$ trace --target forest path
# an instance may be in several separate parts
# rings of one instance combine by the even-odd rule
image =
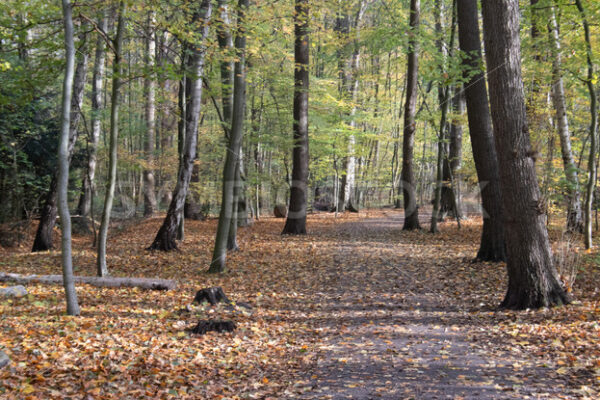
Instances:
[[[338,242],[338,250],[326,274],[319,276],[321,291],[317,302],[312,305],[315,327],[320,336],[315,367],[309,379],[310,387],[302,398],[309,399],[471,399],[565,398],[565,383],[538,362],[528,362],[521,357],[517,357],[499,340],[492,343],[480,342],[478,336],[492,320],[478,317],[472,306],[446,294],[455,285],[447,278],[452,276],[443,263],[443,248],[439,252],[442,263],[423,262],[419,255],[431,243],[420,244],[427,234],[423,232],[408,233],[400,231],[403,220],[401,214],[390,212],[389,218],[363,219],[337,224],[332,233]],[[423,216],[423,226],[428,226],[427,216]],[[396,238],[396,243],[390,242],[390,236]]]

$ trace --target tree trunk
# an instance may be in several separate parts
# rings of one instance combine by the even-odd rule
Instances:
[[[497,149],[504,209],[512,213],[505,216],[506,247],[507,251],[508,289],[501,307],[513,309],[538,308],[569,303],[569,298],[560,281],[553,262],[547,230],[545,224],[545,213],[535,169],[535,155],[531,147],[527,123],[521,68],[519,28],[519,0],[483,1],[484,35],[488,70],[493,72],[489,77],[490,98],[495,141]]]
[[[484,261],[504,261],[506,257],[504,238],[503,215],[498,164],[493,134],[485,77],[481,69],[482,58],[477,5],[477,0],[458,0],[457,5],[460,49],[465,53],[464,62],[466,68],[463,74],[467,81],[464,83],[469,129],[471,139],[473,155],[481,193],[483,212],[483,229],[477,259]]]
[[[461,166],[462,160],[462,143],[463,129],[461,119],[465,109],[465,103],[464,92],[462,86],[455,86],[452,101],[453,117],[450,124],[449,141],[447,148],[443,174],[443,179],[444,183],[442,187],[440,212],[442,217],[451,212],[458,221],[462,216],[460,201],[460,179],[458,172]]]
[[[177,182],[167,214],[163,223],[149,249],[154,250],[169,251],[177,248],[176,240],[178,227],[182,218],[185,201],[192,173],[194,161],[196,157],[197,138],[202,98],[205,50],[205,44],[209,31],[209,22],[212,11],[212,2],[208,0],[202,0],[199,12],[195,14],[194,21],[199,20],[203,22],[200,42],[190,47],[190,62],[194,73],[190,90],[190,104],[186,111],[185,141],[183,148],[183,156],[179,170]]]
[[[438,153],[436,167],[436,182],[432,212],[430,230],[431,233],[438,233],[438,229],[437,224],[441,219],[440,211],[444,181],[444,165],[447,159],[446,148],[447,116],[449,110],[450,92],[450,88],[441,80],[438,84],[438,99],[441,110],[440,123],[438,130]],[[446,46],[443,40],[442,10],[443,8],[440,0],[436,0],[434,8],[435,16],[436,46],[441,58],[441,63],[439,72],[441,77],[447,75],[446,66],[448,56],[451,56],[451,52],[445,49],[452,49],[454,45],[454,29],[455,21],[453,9],[453,23],[451,29],[451,37],[449,45]]]
[[[294,83],[293,122],[294,141],[292,179],[289,208],[286,222],[282,234],[306,234],[307,193],[308,185],[309,153],[308,123],[309,87],[309,9],[308,0],[296,0],[294,17],[295,21],[295,56]]]
[[[155,95],[156,87],[154,80],[154,76],[156,44],[154,28],[155,18],[154,12],[151,12],[148,18],[148,29],[146,41],[146,66],[149,70],[149,74],[144,81],[144,90],[146,98],[145,116],[147,129],[144,146],[147,165],[143,172],[144,182],[144,216],[149,217],[156,213],[157,209],[157,203],[155,191],[154,164],[154,154],[156,143]]]
[[[236,165],[240,160],[240,152],[244,126],[246,73],[245,60],[246,35],[245,30],[245,17],[248,6],[250,0],[238,0],[238,30],[235,42],[236,57],[234,79],[234,93],[232,119],[232,124],[223,173],[223,188],[220,214],[215,241],[215,245],[212,259],[209,270],[210,273],[220,273],[225,272],[227,247],[233,209],[234,193],[236,182]]]
[[[78,50],[81,54],[76,67],[72,84],[72,93],[70,93],[70,115],[69,119],[68,156],[70,162],[78,135],[78,128],[80,117],[87,72],[88,53],[86,47],[86,33],[82,33],[81,38],[81,44]],[[55,225],[58,212],[57,205],[58,175],[59,173],[58,169],[53,175],[51,181],[50,186],[45,198],[44,204],[41,211],[40,220],[32,248],[32,252],[46,251],[53,248],[53,232]],[[72,7],[69,2],[67,7]]]
[[[95,176],[97,160],[97,150],[101,132],[101,114],[103,107],[103,95],[102,97],[106,54],[104,38],[100,35],[97,37],[93,73],[91,99],[91,137],[89,137],[87,146],[88,158],[83,179],[83,186],[78,208],[79,215],[87,217],[91,214],[92,198],[95,186]],[[107,15],[102,15],[99,23],[100,27],[103,31],[107,31],[108,21]]]
[[[558,130],[560,140],[563,163],[567,185],[567,231],[583,233],[583,219],[581,206],[579,182],[578,177],[577,168],[574,161],[571,144],[571,139],[566,107],[566,101],[562,73],[562,62],[560,38],[555,9],[550,10],[550,44],[552,51],[553,60],[552,75],[553,80],[552,85],[552,98],[556,114],[556,123]]]
[[[62,110],[62,122],[59,149],[58,198],[58,206],[61,217],[62,231],[62,258],[63,280],[66,297],[68,315],[77,316],[80,312],[73,279],[73,273],[71,243],[71,228],[68,198],[69,165],[70,157],[69,145],[71,133],[71,124],[72,96],[74,76],[75,50],[73,33],[72,8],[69,0],[62,0],[65,33],[66,67],[63,89]]]
[[[586,46],[587,74],[586,84],[589,92],[591,121],[590,126],[590,150],[588,164],[588,179],[585,203],[585,224],[584,228],[585,242],[586,249],[593,248],[593,240],[592,233],[593,227],[592,214],[593,202],[596,184],[597,175],[596,154],[598,138],[597,135],[597,99],[594,84],[594,70],[592,44],[590,34],[590,30],[586,12],[580,0],[575,0],[575,3],[581,16],[583,23]]]
[[[403,230],[410,230],[421,229],[419,220],[413,168],[415,132],[416,130],[416,104],[418,93],[417,89],[418,73],[418,54],[419,50],[418,41],[418,32],[420,20],[420,0],[411,0],[410,5],[410,19],[409,23],[410,27],[407,56],[408,57],[407,70],[407,76],[406,99],[404,109],[404,129],[402,159],[401,183],[400,185],[403,195],[403,204],[405,216]]]
[[[125,8],[125,2],[121,0],[119,6],[116,38],[114,41],[114,51],[112,87],[111,96],[110,134],[109,145],[109,158],[108,179],[106,185],[106,191],[102,216],[99,230],[97,248],[97,272],[98,276],[103,277],[108,275],[108,270],[106,262],[106,245],[112,207],[117,176],[117,160],[119,121],[119,102],[122,70],[121,66],[123,37],[125,28],[125,20],[124,16]]]

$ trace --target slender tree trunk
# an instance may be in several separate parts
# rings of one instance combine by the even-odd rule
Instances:
[[[178,176],[183,166],[185,142],[186,142],[186,127],[188,119],[190,116],[187,112],[188,106],[191,102],[191,90],[192,82],[187,71],[188,63],[192,63],[188,54],[188,43],[182,43],[181,53],[181,76],[178,94],[179,120],[178,124],[177,149],[179,158],[178,169]],[[185,205],[189,200],[186,192],[183,209],[180,212],[179,222],[177,226],[176,240],[183,241],[185,237]],[[195,166],[193,164],[190,181],[193,179]],[[192,68],[193,66],[188,66]]]
[[[292,180],[289,208],[286,222],[282,234],[306,234],[307,193],[308,187],[309,154],[308,123],[309,85],[309,7],[308,0],[296,0],[294,17],[295,21],[295,57],[294,84],[293,124],[294,140]]]
[[[452,101],[453,117],[450,124],[449,138],[444,165],[443,179],[444,183],[442,187],[440,213],[442,218],[447,213],[452,212],[458,221],[462,218],[460,194],[460,179],[458,172],[462,163],[462,143],[463,129],[461,119],[465,110],[465,100],[462,86],[455,86]]]
[[[484,35],[488,70],[493,72],[489,77],[491,109],[500,173],[504,209],[512,214],[505,215],[505,226],[507,250],[508,290],[501,307],[515,309],[538,308],[569,303],[569,298],[560,281],[553,262],[547,230],[545,224],[545,213],[535,169],[535,155],[531,147],[526,115],[521,68],[519,28],[519,0],[483,1]]]
[[[155,191],[154,165],[154,154],[156,143],[156,121],[155,116],[156,112],[155,99],[156,85],[154,80],[155,76],[154,72],[155,62],[156,44],[154,28],[155,18],[154,12],[151,12],[148,18],[148,30],[146,40],[146,66],[149,70],[149,74],[144,81],[144,90],[146,98],[145,116],[147,129],[144,146],[147,165],[143,172],[144,190],[144,216],[149,217],[156,213],[157,209],[157,203]]]
[[[235,42],[235,49],[237,53],[237,58],[235,63],[234,84],[234,93],[232,123],[223,174],[223,188],[221,208],[212,261],[209,269],[209,273],[221,273],[225,271],[226,263],[227,244],[228,240],[233,208],[234,192],[236,184],[236,165],[240,159],[240,152],[244,126],[246,73],[245,60],[246,35],[245,30],[245,17],[248,6],[249,0],[238,0],[238,27]]]
[[[226,139],[230,139],[230,132],[232,127],[233,99],[233,94],[234,72],[235,68],[234,61],[234,47],[233,40],[230,28],[231,23],[227,3],[223,0],[219,0],[218,5],[221,11],[219,24],[217,27],[217,38],[224,57],[220,64],[222,100],[223,113],[222,118],[222,123]],[[233,192],[230,227],[228,231],[227,250],[236,251],[239,249],[237,242],[238,214],[238,210],[240,205],[240,200],[243,196],[243,185],[241,177],[241,172],[242,162],[241,159],[236,162],[235,180]],[[243,153],[240,147],[240,157]]]
[[[587,73],[586,85],[588,89],[590,100],[590,112],[591,116],[590,129],[590,148],[588,164],[588,179],[585,203],[585,224],[584,228],[585,242],[586,249],[593,248],[593,241],[592,232],[593,228],[592,213],[594,195],[596,184],[597,174],[596,155],[598,138],[597,131],[597,99],[594,84],[594,70],[592,45],[589,24],[586,11],[583,6],[580,0],[575,0],[575,3],[581,16],[583,24],[586,47]]]
[[[231,127],[233,98],[234,67],[234,57],[233,50],[234,46],[231,31],[231,20],[228,7],[226,0],[219,0],[218,5],[220,12],[220,19],[217,26],[217,39],[224,58],[220,63],[221,85],[222,96],[223,122],[225,132],[228,138]]]
[[[69,164],[70,155],[69,146],[71,130],[71,108],[74,74],[75,52],[71,4],[69,0],[63,0],[62,4],[65,30],[66,68],[63,87],[62,112],[62,124],[59,148],[58,203],[62,227],[62,258],[63,282],[65,289],[67,308],[67,314],[74,316],[79,315],[80,311],[74,284],[71,245],[71,228],[68,198]]]
[[[566,100],[562,75],[562,61],[559,29],[556,18],[556,12],[554,8],[550,12],[550,20],[549,24],[550,36],[550,44],[552,51],[553,60],[552,75],[553,79],[552,86],[552,98],[556,114],[556,123],[558,130],[560,140],[563,163],[567,185],[567,230],[575,232],[583,233],[583,219],[581,205],[578,175],[572,151],[569,125],[566,107]]]
[[[458,0],[457,5],[460,49],[465,53],[464,63],[466,67],[464,74],[466,80],[464,84],[469,128],[475,165],[481,193],[483,212],[483,229],[477,258],[483,261],[504,261],[506,257],[504,238],[503,215],[499,174],[499,170],[493,134],[485,77],[481,70],[482,57],[478,16],[477,0]]]
[[[450,93],[449,88],[446,84],[440,81],[438,85],[438,99],[441,110],[440,123],[438,133],[438,153],[436,167],[436,184],[434,192],[434,197],[431,220],[430,233],[436,233],[439,231],[437,225],[438,221],[441,220],[440,215],[441,200],[442,198],[444,164],[447,158],[446,149],[447,115],[449,110]],[[436,42],[437,50],[441,57],[440,76],[447,75],[446,66],[448,56],[451,55],[447,49],[452,49],[454,36],[454,15],[450,43],[446,48],[443,37],[442,12],[443,8],[440,0],[436,0],[435,5],[435,30],[437,35]]]
[[[76,66],[72,86],[72,92],[70,95],[70,110],[71,114],[69,118],[69,138],[68,142],[69,160],[72,158],[73,152],[78,135],[78,127],[81,114],[81,109],[87,73],[87,68],[88,54],[86,46],[86,34],[82,32],[81,39],[81,44],[78,50],[81,54]],[[53,243],[53,232],[55,225],[58,212],[57,205],[58,176],[59,169],[53,175],[51,181],[50,186],[45,198],[44,204],[41,211],[40,220],[32,248],[32,252],[46,251],[54,248]]]
[[[421,229],[419,220],[413,168],[414,160],[414,146],[416,127],[416,104],[418,93],[417,89],[418,79],[418,54],[419,50],[418,41],[418,32],[420,20],[420,0],[411,0],[410,5],[410,27],[407,56],[408,56],[406,98],[404,109],[404,130],[402,160],[401,182],[400,186],[403,193],[403,204],[405,216],[403,230],[410,230]]]
[[[149,248],[153,250],[169,251],[177,248],[176,240],[178,227],[182,218],[185,201],[193,169],[193,164],[196,157],[198,130],[202,100],[203,80],[205,61],[206,41],[209,31],[209,22],[212,11],[212,2],[208,0],[202,0],[199,6],[199,12],[195,14],[194,23],[198,20],[202,21],[201,38],[199,42],[190,47],[190,62],[194,72],[190,90],[190,103],[186,110],[185,142],[183,148],[183,156],[179,170],[176,186],[173,192],[173,196],[166,217],[153,242]]]
[[[125,9],[125,2],[121,0],[119,6],[117,28],[117,33],[114,42],[114,52],[112,85],[111,98],[110,135],[109,142],[109,158],[108,179],[106,185],[106,191],[102,216],[99,231],[97,247],[97,272],[98,276],[103,277],[109,274],[106,261],[106,252],[107,238],[117,176],[117,161],[118,139],[119,128],[118,124],[119,118],[119,109],[121,78],[122,68],[121,64],[122,58],[122,48],[125,25],[124,13]]]
[[[104,40],[101,35],[97,37],[92,81],[91,104],[91,135],[88,139],[87,149],[88,157],[83,180],[83,186],[78,208],[79,215],[88,217],[91,213],[92,199],[95,186],[95,176],[97,161],[97,150],[101,132],[101,114],[103,107],[103,95],[102,97],[106,53]],[[108,21],[107,15],[101,15],[99,23],[100,27],[103,31],[107,31]]]

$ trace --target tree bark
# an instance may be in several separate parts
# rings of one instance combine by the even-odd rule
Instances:
[[[68,156],[70,162],[78,136],[78,127],[81,114],[81,109],[87,73],[88,54],[86,47],[86,33],[82,33],[81,38],[81,44],[78,50],[81,54],[77,63],[72,84],[72,93],[70,93],[70,115],[69,119]],[[32,252],[47,251],[54,248],[53,241],[53,232],[58,214],[57,203],[58,179],[59,169],[52,175],[50,186],[45,198],[44,204],[41,211],[40,220],[32,248]]]
[[[97,248],[97,272],[98,276],[103,277],[109,274],[106,261],[106,252],[107,238],[117,176],[117,165],[119,122],[119,109],[121,78],[122,69],[121,65],[122,55],[122,46],[125,27],[125,21],[124,17],[125,7],[125,2],[121,0],[119,6],[117,28],[117,33],[114,42],[114,52],[111,100],[110,132],[109,145],[109,158],[108,179],[106,185],[106,191],[102,216],[99,230]]]
[[[92,83],[91,102],[91,137],[89,137],[87,146],[88,158],[82,185],[83,186],[78,208],[79,215],[87,217],[91,214],[92,198],[95,186],[95,176],[97,161],[97,152],[101,131],[101,114],[103,107],[103,98],[102,94],[103,90],[105,63],[106,55],[104,38],[99,34],[96,43],[95,57],[94,62]],[[108,21],[107,15],[101,15],[99,25],[103,31],[107,31]]]
[[[148,18],[147,34],[146,41],[146,66],[149,75],[144,79],[144,90],[146,98],[145,116],[147,129],[144,146],[146,161],[147,165],[143,172],[144,182],[144,216],[149,217],[156,213],[157,209],[157,201],[155,191],[154,164],[154,154],[156,143],[156,108],[155,101],[156,85],[154,79],[154,75],[156,44],[154,28],[155,18],[154,12],[151,12]]]
[[[289,208],[286,222],[282,234],[306,234],[307,193],[308,185],[309,153],[308,123],[309,86],[309,5],[307,0],[296,0],[294,17],[295,21],[295,63],[294,78],[293,127],[294,139],[292,181]]]
[[[177,249],[176,239],[178,227],[182,218],[185,201],[192,173],[196,152],[199,120],[202,102],[203,80],[205,61],[206,41],[209,31],[209,22],[212,11],[212,2],[208,0],[202,0],[199,11],[194,17],[194,22],[200,19],[202,23],[201,38],[199,42],[190,47],[190,61],[194,74],[191,80],[190,97],[190,103],[186,110],[185,142],[183,148],[183,154],[176,184],[168,211],[164,221],[149,249],[154,250],[168,251]]]
[[[71,245],[71,228],[68,201],[69,164],[70,158],[69,144],[71,133],[71,108],[74,76],[75,50],[73,33],[72,8],[70,0],[63,0],[62,3],[65,33],[66,67],[63,88],[62,111],[62,122],[59,149],[58,200],[58,205],[61,218],[62,230],[62,277],[65,290],[68,315],[77,316],[80,312],[73,279],[73,271]]]
[[[225,271],[227,247],[233,209],[234,191],[237,183],[236,178],[237,164],[240,159],[240,152],[244,126],[246,77],[245,58],[246,37],[245,28],[245,17],[248,6],[250,0],[238,0],[238,27],[234,45],[237,55],[234,76],[234,91],[232,123],[223,173],[223,183],[221,207],[212,260],[208,273],[221,273]]]
[[[566,304],[570,300],[560,281],[553,262],[547,230],[545,224],[545,213],[535,169],[535,155],[531,147],[527,123],[521,67],[519,28],[519,0],[483,1],[484,36],[488,70],[494,72],[489,74],[490,99],[495,141],[497,149],[504,209],[512,214],[505,215],[505,235],[507,253],[508,289],[501,307],[515,309],[538,308]]]
[[[465,93],[469,130],[472,146],[473,155],[481,193],[483,212],[483,227],[480,245],[476,258],[485,261],[505,261],[506,257],[504,238],[503,215],[499,174],[499,170],[493,134],[485,77],[481,69],[482,58],[477,4],[477,0],[458,0],[457,5],[460,49],[465,53],[464,62]]]
[[[405,216],[403,230],[410,230],[421,229],[419,220],[413,168],[415,132],[416,130],[416,103],[418,94],[417,90],[418,72],[418,55],[419,49],[417,36],[420,22],[420,0],[411,0],[410,5],[410,17],[409,24],[410,28],[407,55],[408,59],[407,66],[407,75],[406,98],[404,109],[404,130],[402,156],[401,184],[400,184],[403,195],[403,204]]]

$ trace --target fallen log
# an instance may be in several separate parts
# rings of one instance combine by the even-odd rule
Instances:
[[[125,287],[135,287],[148,290],[171,290],[176,288],[177,283],[172,280],[149,278],[132,278],[110,277],[100,277],[74,276],[75,283],[82,283],[100,287],[112,287],[116,288]],[[9,273],[0,273],[0,282],[13,282],[19,284],[41,283],[44,284],[63,284],[63,279],[62,275],[24,275]]]
[[[5,288],[0,288],[0,297],[22,297],[27,295],[28,293],[25,287],[21,285],[17,285],[19,286],[13,286]]]

